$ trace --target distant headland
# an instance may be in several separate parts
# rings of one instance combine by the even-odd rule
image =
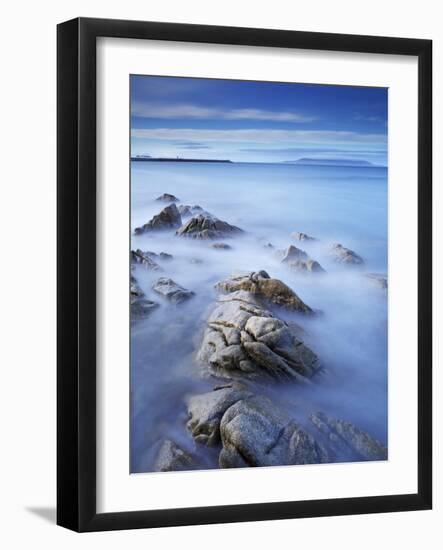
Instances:
[[[318,158],[303,158],[293,161],[284,161],[285,163],[292,164],[314,165],[331,166],[343,166],[366,167],[376,167],[377,165],[365,160],[356,160],[344,159],[336,158],[338,159]]]
[[[137,155],[139,156],[131,157],[131,161],[157,162],[188,162],[211,163],[232,163],[232,161],[227,159],[200,159],[192,158],[170,157],[171,158],[163,157],[153,157],[141,155]]]

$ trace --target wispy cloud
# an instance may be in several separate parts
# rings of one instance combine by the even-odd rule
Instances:
[[[131,134],[133,138],[152,139],[174,141],[180,140],[187,141],[196,141],[205,143],[213,141],[220,142],[251,142],[264,143],[287,142],[308,144],[309,143],[333,144],[338,145],[343,144],[362,143],[386,145],[386,134],[366,134],[349,131],[311,130],[256,129],[231,129],[227,130],[179,128],[153,128],[151,129],[132,129]]]
[[[283,122],[301,123],[310,122],[316,120],[316,118],[293,112],[275,111],[256,109],[227,109],[207,107],[189,104],[180,104],[162,105],[138,103],[134,103],[132,107],[132,115],[145,118],[184,119],[212,119],[235,120],[253,120]]]

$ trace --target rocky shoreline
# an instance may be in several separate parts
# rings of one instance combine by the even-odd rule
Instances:
[[[294,395],[304,386],[323,386],[329,370],[312,343],[307,343],[305,328],[287,317],[287,312],[314,321],[322,313],[309,306],[286,282],[263,270],[235,273],[215,284],[213,302],[202,320],[201,334],[196,335],[194,355],[195,373],[213,387],[210,391],[188,395],[184,404],[187,414],[179,440],[187,439],[188,443],[183,448],[180,441],[167,437],[159,443],[152,470],[164,472],[206,468],[201,459],[202,449],[209,448],[217,456],[218,468],[252,467],[376,460],[387,460],[387,448],[368,433],[345,419],[335,418],[314,407],[295,418],[265,393],[267,386],[293,388]],[[137,236],[153,232],[166,233],[175,239],[188,238],[212,249],[218,254],[228,254],[236,240],[246,234],[243,229],[218,218],[198,205],[180,204],[180,199],[166,192],[155,200],[168,205],[133,232]],[[197,299],[198,289],[187,289],[168,274],[168,266],[174,264],[174,258],[167,250],[157,253],[137,249],[131,251],[131,321],[132,325],[150,317],[164,302],[180,309],[185,302]],[[270,242],[265,247],[289,272],[308,277],[328,277],[328,271],[308,252],[297,247],[322,244],[320,239],[299,231],[288,234],[288,241],[298,241],[279,251]],[[365,258],[341,244],[323,244],[332,261],[361,274],[361,279],[379,291],[387,293],[387,276],[365,271]],[[146,297],[137,280],[134,270],[143,268],[157,277],[151,287],[158,299],[151,300]]]

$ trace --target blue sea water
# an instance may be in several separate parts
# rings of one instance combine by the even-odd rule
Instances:
[[[131,332],[131,472],[151,471],[154,456],[162,439],[168,436],[195,453],[193,444],[184,427],[186,419],[185,396],[212,387],[198,376],[193,354],[198,346],[206,314],[215,297],[214,284],[234,271],[266,270],[271,276],[284,280],[308,305],[324,313],[313,320],[296,318],[307,332],[307,341],[331,373],[329,384],[296,391],[292,388],[268,388],[273,397],[296,416],[308,410],[322,410],[335,417],[353,422],[387,444],[387,299],[385,293],[371,284],[363,273],[387,273],[387,169],[382,167],[314,166],[283,164],[147,162],[133,162],[131,169],[131,231],[146,222],[164,206],[154,199],[165,192],[176,195],[182,204],[197,204],[218,217],[245,230],[245,236],[232,242],[232,250],[222,251],[209,248],[208,243],[175,237],[173,232],[132,236],[132,248],[173,254],[175,260],[163,265],[166,275],[197,294],[194,299],[178,308],[161,301],[150,287],[158,275],[136,267],[135,274],[147,297],[162,304],[149,318],[133,325]],[[311,277],[291,272],[265,246],[268,242],[280,250],[292,244],[303,249],[327,270],[325,277]],[[357,252],[365,261],[364,269],[354,269],[334,263],[328,252],[329,244],[338,242]],[[296,242],[289,235],[295,231],[301,231],[318,238],[317,242]],[[216,466],[216,457],[209,451],[201,451],[208,468]],[[192,263],[197,258],[203,263]]]

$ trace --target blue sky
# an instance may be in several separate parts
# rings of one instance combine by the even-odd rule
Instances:
[[[146,154],[157,157],[212,158],[248,162],[272,162],[293,161],[302,158],[317,158],[363,160],[382,165],[387,165],[387,89],[358,87],[186,78],[144,76],[132,75],[131,80],[131,155]]]

